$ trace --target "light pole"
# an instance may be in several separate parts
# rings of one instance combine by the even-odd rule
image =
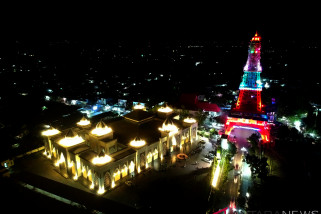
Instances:
[[[316,115],[314,127],[316,128],[316,124],[318,113],[318,108],[316,106],[312,106],[314,107],[316,111],[312,112]]]

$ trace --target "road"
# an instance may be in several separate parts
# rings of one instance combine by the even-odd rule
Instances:
[[[230,137],[232,137],[236,136],[236,142],[235,144],[237,148],[237,151],[232,162],[234,166],[234,170],[230,171],[228,175],[228,181],[226,189],[230,199],[230,205],[235,204],[236,200],[240,193],[244,198],[247,191],[247,190],[251,183],[251,179],[249,167],[245,162],[242,162],[242,158],[244,151],[242,151],[242,147],[248,150],[249,146],[247,139],[251,134],[255,132],[255,131],[243,129],[237,128],[239,129],[234,129],[231,133]],[[239,188],[242,187],[242,189]]]

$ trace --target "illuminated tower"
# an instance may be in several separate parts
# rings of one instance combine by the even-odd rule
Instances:
[[[225,134],[229,135],[233,128],[243,128],[250,129],[258,131],[261,135],[263,142],[269,142],[269,129],[268,118],[265,113],[264,106],[262,105],[261,98],[262,84],[260,75],[262,71],[262,68],[260,63],[261,37],[256,33],[254,37],[251,39],[248,52],[248,58],[243,70],[244,72],[243,76],[242,81],[239,87],[240,92],[236,103],[231,110],[230,114],[225,125]]]
[[[252,39],[249,46],[248,57],[246,64],[243,70],[244,70],[242,81],[239,88],[240,90],[239,96],[234,110],[238,111],[256,113],[262,113],[261,93],[262,89],[262,84],[260,76],[262,69],[260,62],[261,37],[256,34]]]

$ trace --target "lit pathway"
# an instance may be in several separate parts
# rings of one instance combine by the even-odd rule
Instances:
[[[249,143],[248,145],[247,139],[254,131],[247,130],[243,129],[234,129],[231,134],[232,136],[236,136],[236,141],[237,152],[234,157],[233,163],[234,167],[234,170],[229,171],[228,178],[227,188],[226,190],[229,195],[231,201],[229,202],[235,202],[239,194],[243,195],[241,196],[246,196],[246,193],[248,189],[251,184],[251,177],[249,165],[244,162],[242,162],[242,154],[243,152],[241,150],[243,147],[247,149],[249,148]],[[235,170],[235,165],[238,165],[238,170]],[[241,175],[237,175],[237,172],[241,173],[239,174]]]

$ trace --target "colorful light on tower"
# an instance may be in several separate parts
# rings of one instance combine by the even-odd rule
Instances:
[[[269,142],[269,127],[267,122],[264,118],[264,111],[261,99],[261,93],[263,86],[261,79],[261,75],[262,69],[260,61],[261,41],[261,37],[256,33],[254,37],[251,40],[249,45],[248,56],[246,64],[243,69],[244,73],[243,74],[242,81],[239,87],[239,95],[235,107],[231,110],[231,115],[235,115],[232,117],[228,117],[225,126],[225,134],[229,135],[231,131],[235,128],[245,128],[254,130],[260,132],[263,142]]]

